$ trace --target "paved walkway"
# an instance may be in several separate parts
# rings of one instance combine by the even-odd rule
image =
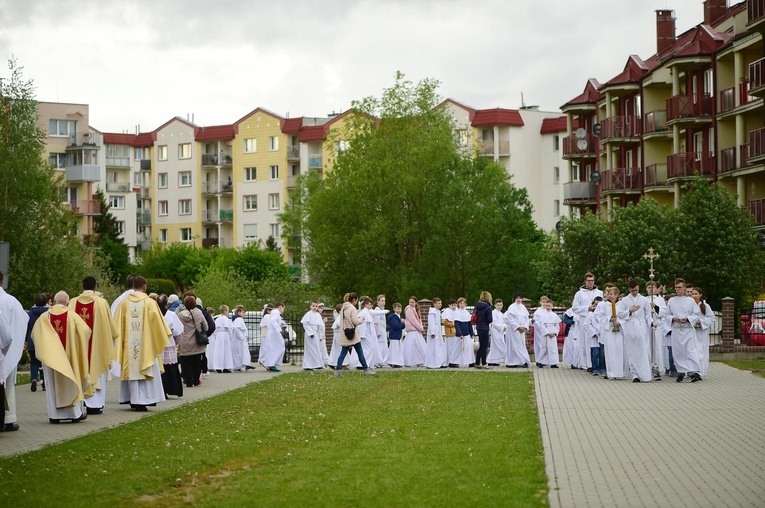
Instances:
[[[657,383],[637,384],[622,380],[604,380],[581,371],[562,368],[535,370],[535,378],[549,489],[549,500],[552,507],[686,506],[690,507],[765,506],[765,379],[712,361],[708,380],[692,384],[686,381],[678,385],[672,377]]]
[[[659,383],[642,384],[597,378],[576,369],[534,369],[539,413],[550,492],[549,499],[551,507],[691,506],[696,507],[765,506],[765,379],[713,362],[710,366],[710,379],[692,384],[687,381],[679,385],[669,378]],[[16,387],[20,430],[12,434],[0,433],[0,456],[10,456],[132,421],[278,375],[259,369],[245,373],[211,374],[201,387],[185,389],[183,399],[172,398],[146,413],[137,413],[117,403],[118,382],[108,383],[106,411],[101,415],[92,415],[79,424],[64,423],[54,426],[48,423],[44,391],[31,392],[28,384]],[[285,366],[283,372],[298,372],[301,368]]]

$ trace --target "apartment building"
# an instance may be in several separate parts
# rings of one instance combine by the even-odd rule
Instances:
[[[765,223],[765,161],[763,100],[765,84],[760,71],[763,60],[762,32],[765,28],[765,0],[750,0],[728,7],[726,0],[707,0],[703,5],[703,22],[680,35],[676,35],[674,11],[656,10],[656,53],[645,60],[636,55],[628,56],[623,71],[602,84],[595,79],[588,80],[582,93],[561,107],[567,118],[567,133],[562,151],[568,167],[564,198],[572,216],[589,209],[607,214],[612,209],[646,197],[677,207],[682,197],[684,184],[699,175],[718,181],[737,198],[739,204],[750,209],[760,225]]]
[[[438,107],[444,107],[453,119],[458,143],[467,151],[483,157],[488,157],[506,169],[516,187],[526,189],[533,208],[533,219],[541,229],[548,231],[552,230],[560,218],[563,200],[563,186],[560,180],[560,169],[563,165],[562,152],[560,148],[561,134],[565,132],[565,117],[555,112],[542,112],[535,107],[516,109],[495,108],[491,109],[475,109],[448,98]]]

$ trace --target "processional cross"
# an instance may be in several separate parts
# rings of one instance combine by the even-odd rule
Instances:
[[[648,259],[650,262],[649,276],[652,281],[654,278],[654,272],[653,263],[654,259],[660,258],[660,255],[654,251],[653,247],[650,247],[647,253],[642,256],[644,259]]]

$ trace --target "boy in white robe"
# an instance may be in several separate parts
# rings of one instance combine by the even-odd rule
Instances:
[[[576,329],[577,337],[575,351],[574,366],[581,369],[588,369],[592,368],[590,350],[584,336],[584,322],[587,318],[588,313],[594,311],[596,307],[594,303],[595,298],[599,296],[603,299],[603,293],[595,284],[595,278],[592,273],[587,272],[584,277],[584,283],[577,292],[572,303],[572,310],[574,314],[574,319],[577,324]]]
[[[207,349],[208,369],[213,370],[219,373],[230,373],[234,369],[234,365],[232,353],[232,346],[231,333],[233,326],[231,319],[228,317],[229,313],[229,307],[223,304],[219,309],[220,313],[215,319],[215,330],[210,337],[210,343]]]
[[[264,362],[264,358],[268,349],[266,340],[269,321],[270,323],[270,313],[273,309],[272,304],[266,304],[263,309],[260,324],[260,341],[258,359],[258,364],[265,366]]]
[[[492,322],[490,326],[490,348],[487,357],[487,364],[490,366],[497,366],[504,361],[507,355],[507,350],[505,340],[505,334],[507,327],[504,321],[504,316],[502,312],[503,304],[503,300],[496,298],[492,315]]]
[[[388,358],[388,342],[386,326],[388,310],[385,309],[386,299],[385,295],[377,295],[376,306],[371,312],[378,339],[376,350],[377,354],[377,364],[373,367],[383,367],[387,364]]]
[[[622,326],[618,318],[618,309],[619,303],[617,302],[619,291],[615,286],[607,284],[605,291],[606,300],[599,303],[595,310],[596,317],[598,321],[600,330],[599,341],[603,343],[606,363],[606,376],[611,379],[624,379],[628,370],[628,363],[624,345],[624,335]]]
[[[646,285],[647,298],[651,311],[651,318],[653,322],[653,326],[648,330],[649,338],[649,343],[652,366],[652,371],[656,380],[661,379],[660,373],[664,368],[668,374],[668,365],[664,366],[667,361],[663,341],[664,334],[663,329],[663,324],[660,318],[661,309],[667,305],[662,296],[658,296],[658,285],[653,281],[649,281]]]
[[[534,324],[535,344],[534,343],[536,367],[541,368],[548,365],[552,368],[558,368],[559,361],[557,337],[560,329],[561,318],[552,311],[553,301],[549,299],[545,299],[541,312],[536,313]]]
[[[321,316],[318,312],[318,301],[310,301],[310,310],[302,317],[301,322],[305,330],[304,341],[304,353],[302,366],[304,370],[319,370],[324,368],[324,360],[320,348],[320,342],[324,341],[321,331],[323,322]]]
[[[672,352],[674,363],[678,373],[676,381],[681,383],[687,373],[692,382],[696,382],[702,379],[699,373],[701,368],[694,327],[700,318],[700,309],[693,299],[685,294],[685,280],[676,278],[675,285],[676,296],[672,297],[667,303],[665,314],[672,317],[672,330],[671,334]]]
[[[264,353],[263,362],[268,371],[278,372],[282,371],[277,367],[282,365],[285,352],[285,345],[282,332],[286,327],[282,320],[281,316],[285,310],[285,305],[281,302],[277,302],[274,309],[270,312],[270,318],[268,324],[268,329],[264,344],[266,350]]]
[[[605,376],[605,354],[603,344],[598,340],[601,333],[598,319],[593,310],[588,312],[587,318],[583,321],[583,334],[580,335],[587,341],[587,345],[590,351],[591,357],[591,362],[593,366],[593,376]],[[593,302],[597,306],[603,299],[598,295]]]
[[[461,339],[457,334],[455,322],[457,313],[457,300],[452,298],[449,302],[448,307],[442,311],[442,322],[444,326],[444,333],[447,350],[447,355],[448,367],[453,368],[459,367],[461,352],[461,347],[460,343]]]
[[[251,364],[251,357],[249,347],[249,332],[243,318],[246,314],[246,308],[240,304],[235,309],[232,327],[229,333],[231,342],[232,360],[234,370],[246,371],[254,368]]]
[[[325,365],[329,365],[329,355],[326,342],[326,325],[329,319],[324,316],[324,312],[325,306],[323,302],[318,302],[317,310],[322,319],[321,320],[321,324],[319,332],[320,341],[320,345],[319,349],[322,356],[323,362]]]
[[[442,332],[442,324],[441,309],[442,303],[439,298],[433,298],[431,306],[428,313],[428,335],[425,367],[429,369],[437,369],[447,366],[447,347]]]
[[[629,293],[623,298],[618,307],[617,317],[623,328],[625,348],[629,364],[629,369],[632,373],[634,382],[652,382],[649,347],[648,342],[648,330],[652,328],[654,323],[651,317],[651,312],[648,300],[643,295],[639,294],[639,284],[633,279],[628,282]]]
[[[363,296],[360,301],[361,309],[358,316],[365,320],[358,327],[358,333],[361,340],[362,349],[367,365],[372,366],[379,364],[379,360],[377,356],[377,350],[378,338],[374,322],[371,311],[373,306],[373,301],[367,296]],[[357,368],[361,367],[360,364]]]
[[[527,368],[531,363],[526,343],[526,333],[529,329],[530,325],[530,318],[529,311],[523,303],[523,298],[522,293],[516,292],[514,298],[514,303],[509,306],[503,317],[503,320],[506,326],[505,339],[507,353],[504,361],[506,368]]]
[[[708,374],[709,360],[710,334],[710,329],[715,321],[715,315],[711,308],[702,298],[702,294],[700,288],[694,287],[692,293],[692,297],[699,306],[700,314],[700,319],[694,327],[696,334],[697,347],[699,348],[700,362],[701,369],[699,373],[702,378],[706,378]]]

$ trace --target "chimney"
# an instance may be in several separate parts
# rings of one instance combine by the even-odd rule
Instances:
[[[657,54],[661,54],[671,47],[675,42],[676,33],[674,11],[670,10],[657,10],[656,13],[657,35]]]
[[[705,0],[704,5],[704,24],[710,25],[726,14],[728,10],[727,4],[727,0]]]

